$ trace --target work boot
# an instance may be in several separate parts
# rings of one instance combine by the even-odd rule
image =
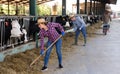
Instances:
[[[62,69],[64,67],[60,64],[59,63],[59,68]]]
[[[84,43],[83,46],[86,46],[86,43]]]
[[[86,38],[84,38],[84,42],[83,46],[86,46],[86,41],[87,43]]]
[[[49,69],[45,66],[43,66],[41,70],[42,71],[47,71]]]

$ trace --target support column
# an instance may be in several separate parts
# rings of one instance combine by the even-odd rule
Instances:
[[[23,13],[25,16],[26,11],[25,7],[25,3],[23,3]]]
[[[80,14],[80,9],[79,0],[77,0],[77,14]]]
[[[16,14],[14,15],[18,15],[19,13],[18,6],[18,2],[16,2]]]
[[[95,14],[96,6],[96,1],[94,0],[94,15],[97,15]]]
[[[87,14],[87,0],[85,0],[85,14]]]
[[[102,11],[104,12],[105,11],[105,7],[106,3],[103,3],[102,6]]]
[[[62,15],[66,15],[66,0],[62,0]]]
[[[97,16],[97,6],[98,2],[96,0],[95,5],[95,13]]]
[[[90,0],[90,12],[92,15],[92,0]]]
[[[95,1],[95,15],[98,15],[96,14],[96,10],[97,8],[96,9],[97,5],[97,1]]]
[[[8,16],[10,14],[10,10],[9,5],[10,5],[9,0],[8,1]]]
[[[36,0],[30,0],[29,3],[29,7],[30,5],[29,9],[30,11],[30,15],[35,16],[37,15],[36,8]]]

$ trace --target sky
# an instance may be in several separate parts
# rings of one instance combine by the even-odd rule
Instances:
[[[77,0],[66,0],[66,4],[67,2],[66,6],[66,10],[67,10],[71,13],[72,13],[72,4],[76,4],[77,2]],[[56,3],[60,3],[58,4],[62,5],[62,0],[54,0],[54,1],[47,3],[47,4],[51,6],[52,4],[52,6]],[[80,0],[80,4],[81,3],[85,2],[85,0]],[[74,13],[76,13],[76,8],[75,10],[74,8],[73,11],[75,11]],[[90,0],[86,0],[88,1]]]
[[[67,10],[72,11],[72,4],[75,4],[77,0],[66,0],[67,5],[66,6]],[[117,4],[116,5],[114,4],[115,5],[111,4],[110,5],[113,11],[120,11],[120,0],[117,0]],[[62,0],[56,0],[54,1],[48,3],[48,4],[53,6],[55,3],[60,3],[58,4],[62,5]],[[80,0],[80,4],[81,3],[85,2],[85,0]],[[90,0],[86,0],[88,1]]]
[[[120,0],[117,0],[117,4],[116,5],[114,4],[115,5],[111,4],[111,6],[112,10],[115,11],[120,11]]]

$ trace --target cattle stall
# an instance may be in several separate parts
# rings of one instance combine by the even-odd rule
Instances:
[[[68,15],[63,15],[65,16],[59,15],[52,15],[50,16],[0,16],[0,51],[3,51],[7,49],[12,47],[13,48],[25,43],[31,42],[32,41],[36,41],[36,36],[39,32],[40,29],[38,28],[37,23],[37,19],[38,17],[42,17],[46,19],[46,21],[50,22],[54,22],[59,23],[62,25],[65,30],[70,29],[73,25],[69,19]],[[19,32],[21,32],[19,37],[18,35],[14,36],[18,31],[17,31],[13,28],[16,27],[12,25],[16,24],[14,23],[18,24]],[[86,22],[87,25],[88,21],[87,23],[88,18],[87,20],[88,16],[86,15],[76,15],[79,16]],[[66,26],[67,21],[70,24]]]

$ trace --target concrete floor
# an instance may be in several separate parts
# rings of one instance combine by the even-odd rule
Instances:
[[[87,46],[84,46],[86,47],[80,45],[78,46],[74,46],[74,50],[76,51],[72,52],[72,54],[69,54],[69,57],[65,59],[63,59],[64,68],[60,70],[61,69],[53,69],[53,66],[52,68],[48,68],[50,69],[42,74],[120,74],[120,23],[119,25],[120,21],[118,20],[113,20],[111,24],[110,32],[105,36],[106,35],[102,35],[102,29],[101,29],[96,33],[96,37],[94,38],[90,38],[88,41]]]

